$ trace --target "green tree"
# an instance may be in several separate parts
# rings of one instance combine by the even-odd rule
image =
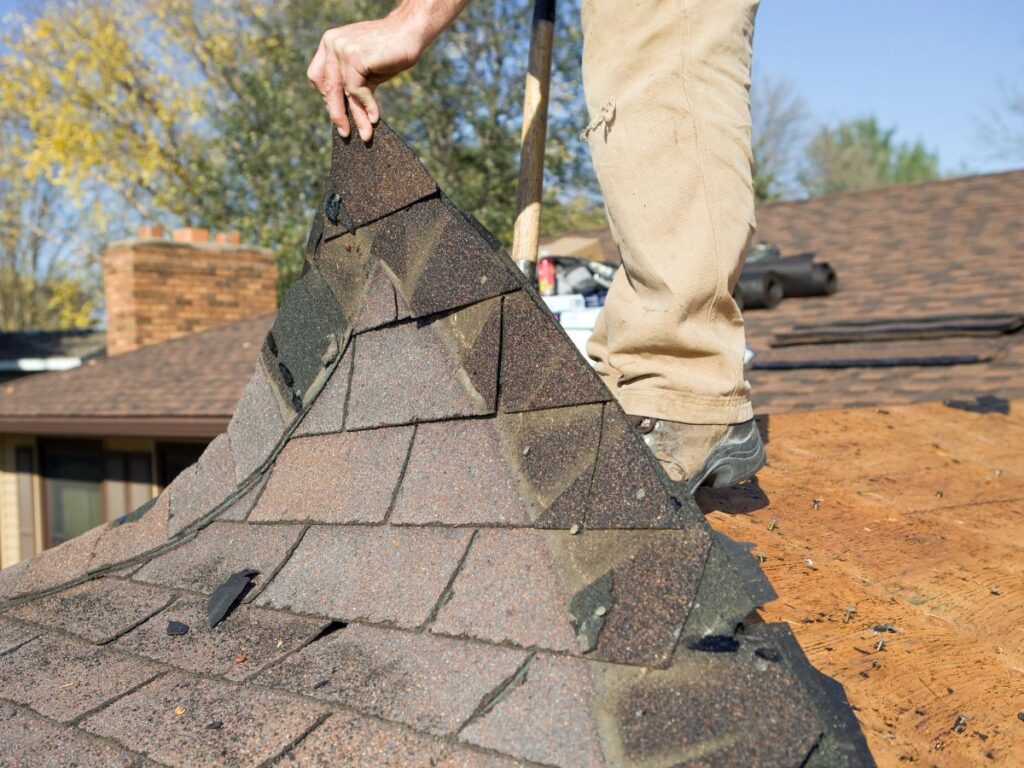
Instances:
[[[940,177],[938,157],[919,141],[911,143],[895,141],[895,129],[882,129],[874,117],[870,117],[821,128],[808,145],[804,166],[800,173],[800,180],[809,195],[818,195],[898,184],[934,180]]]
[[[239,230],[246,239],[276,250],[284,285],[297,274],[310,214],[322,196],[321,182],[328,162],[330,126],[320,97],[305,80],[305,68],[324,28],[387,12],[393,3],[382,0],[343,2],[300,0],[74,0],[47,4],[27,23],[9,26],[0,42],[0,63],[6,72],[0,83],[0,114],[13,114],[27,124],[29,140],[23,160],[27,175],[60,186],[72,200],[99,186],[139,219]],[[410,72],[381,88],[384,117],[411,142],[444,189],[507,243],[511,233],[515,207],[521,91],[528,44],[529,9],[509,0],[476,1]],[[561,7],[548,156],[548,196],[554,206],[548,219],[565,226],[591,223],[596,210],[595,184],[577,133],[586,122],[578,85],[579,34],[576,1]]]

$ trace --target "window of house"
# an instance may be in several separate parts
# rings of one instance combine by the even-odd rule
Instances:
[[[154,454],[148,451],[127,451],[105,450],[101,441],[79,440],[40,440],[39,445],[39,460],[42,483],[43,537],[45,547],[56,546],[96,526],[132,512],[153,496]],[[205,448],[206,443],[162,443],[157,445],[155,464],[158,484],[161,488],[168,486],[180,472],[196,461]],[[32,496],[23,494],[30,502]]]
[[[99,441],[41,441],[39,447],[43,483],[44,521],[48,546],[55,546],[79,535],[103,522],[102,484],[104,469],[102,445]]]
[[[185,469],[197,461],[207,447],[207,443],[157,443],[157,461],[158,483],[162,488],[167,486]]]

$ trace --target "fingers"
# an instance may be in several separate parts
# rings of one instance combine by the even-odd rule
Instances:
[[[316,52],[307,69],[307,78],[319,91],[323,92],[323,83],[325,67],[326,51],[325,41],[322,38]]]
[[[340,134],[346,138],[350,135],[350,126],[345,107],[345,83],[341,64],[335,55],[325,55],[325,71],[322,92],[332,122],[337,128]]]
[[[379,107],[374,97],[372,89],[365,85],[348,89],[349,103],[354,121],[361,139],[365,142],[369,142],[372,137],[374,125],[379,121],[380,115]]]

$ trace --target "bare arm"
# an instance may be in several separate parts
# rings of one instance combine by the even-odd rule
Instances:
[[[470,0],[403,0],[397,8],[382,19],[360,22],[331,29],[325,32],[307,71],[307,76],[323,95],[332,121],[342,136],[348,137],[350,129],[345,107],[346,97],[360,138],[368,142],[381,115],[374,93],[377,86],[414,65],[422,53],[462,10]]]

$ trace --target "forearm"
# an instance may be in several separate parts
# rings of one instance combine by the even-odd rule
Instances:
[[[427,48],[446,27],[450,25],[470,0],[403,0],[390,15],[404,28],[409,30],[414,37],[421,53]]]

